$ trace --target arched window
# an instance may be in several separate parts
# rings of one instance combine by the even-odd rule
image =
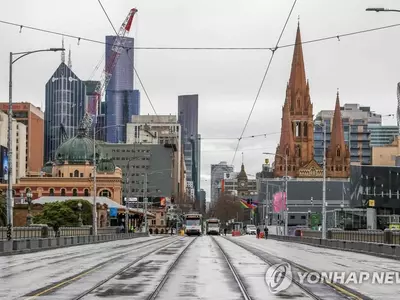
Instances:
[[[306,137],[307,137],[308,133],[308,129],[307,122],[304,122],[303,127],[303,136]]]
[[[76,188],[74,188],[73,191],[73,196],[78,196],[78,192]]]
[[[58,173],[58,177],[61,177],[61,171],[59,169]]]
[[[84,196],[89,196],[89,190],[88,189],[84,189]]]
[[[79,172],[80,171],[76,170],[74,172],[74,177],[79,177]]]
[[[61,189],[61,196],[65,196],[66,195],[66,191],[63,187],[63,189]]]
[[[285,153],[288,157],[289,155],[289,147],[287,146],[285,150]]]
[[[54,190],[55,189],[51,188],[49,190],[49,196],[54,196]]]
[[[103,190],[100,192],[100,196],[111,198],[111,192],[107,190]]]
[[[339,157],[340,155],[340,149],[338,148],[336,152],[336,156]]]

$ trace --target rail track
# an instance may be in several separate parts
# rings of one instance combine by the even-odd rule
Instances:
[[[180,240],[174,237],[172,241],[167,242],[169,239],[152,240],[148,242],[140,243],[140,246],[124,252],[94,266],[79,273],[69,277],[36,290],[24,295],[24,299],[31,300],[35,299],[42,296],[47,296],[52,294],[66,286],[83,278],[93,272],[99,270],[112,263],[118,260],[126,257],[128,252],[132,252],[158,244],[163,243],[159,247],[151,249],[110,276],[95,285],[81,294],[70,299],[81,299],[87,295],[95,289],[102,285],[128,268],[141,260],[152,253],[158,251],[171,245],[172,244],[176,243]]]
[[[311,284],[301,283],[294,275],[291,279],[294,284],[298,287],[306,294],[313,299],[317,300],[330,299],[343,299],[366,300],[373,300],[372,298],[368,297],[357,292],[341,284],[337,283],[330,283],[328,282],[317,284]],[[273,254],[269,253],[264,249],[262,250],[246,244],[236,241],[235,241],[230,238],[222,237],[225,239],[236,245],[249,252],[271,266],[278,264],[283,262],[289,264],[293,268],[299,271],[310,273],[319,273],[314,270],[309,269],[299,265],[289,260],[274,256]],[[318,285],[319,289],[317,292],[312,290]]]
[[[215,237],[211,237],[213,241],[220,251],[226,262],[235,280],[239,287],[239,288],[244,300],[250,300],[252,299],[244,284],[244,283],[235,267],[234,266],[231,262],[227,254],[216,239]]]
[[[161,281],[157,286],[155,290],[145,299],[148,300],[155,300],[158,296],[168,279],[172,271],[186,252],[189,248],[194,242],[198,237],[197,237],[193,239],[192,240],[177,257],[173,263],[169,266],[167,271],[166,273],[163,277]]]

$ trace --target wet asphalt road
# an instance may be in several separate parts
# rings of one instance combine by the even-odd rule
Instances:
[[[273,300],[280,299],[311,299],[307,292],[294,285],[280,295],[272,295],[265,284],[265,273],[270,264],[278,262],[280,258],[289,259],[296,263],[318,271],[327,271],[322,267],[339,267],[354,270],[399,270],[400,262],[354,253],[329,250],[303,245],[266,240],[257,240],[253,237],[228,238],[203,236],[199,238],[190,237],[164,236],[143,238],[80,246],[12,256],[0,256],[0,299],[54,299],[58,300],[89,299],[148,299],[159,285],[158,293],[151,299],[183,300],[204,299],[236,300],[244,298],[231,268],[235,269],[252,300],[265,299]],[[399,286],[381,286],[359,285],[351,288],[373,299],[398,299]],[[351,299],[343,295],[338,296],[324,287],[313,286],[312,289],[323,299]],[[248,247],[247,249],[231,242],[238,242]],[[225,251],[230,267],[221,250]]]

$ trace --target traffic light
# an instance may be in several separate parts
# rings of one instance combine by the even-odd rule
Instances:
[[[248,198],[247,200],[247,204],[250,204],[250,200]]]
[[[174,197],[171,197],[171,204],[174,204],[175,202],[175,201]]]

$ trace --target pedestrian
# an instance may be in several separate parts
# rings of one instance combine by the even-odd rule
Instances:
[[[264,234],[266,240],[268,237],[268,235],[269,231],[267,226],[265,226],[264,229]]]
[[[173,234],[173,227],[171,227],[171,232],[170,233],[172,237]]]
[[[224,228],[224,234],[226,237],[227,229],[227,228]]]
[[[256,230],[256,234],[257,236],[256,235],[257,239],[259,239],[260,233],[260,229],[258,226]]]

